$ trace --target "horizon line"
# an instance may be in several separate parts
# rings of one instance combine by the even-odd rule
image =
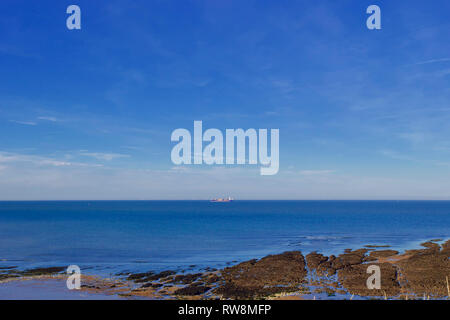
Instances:
[[[209,202],[213,199],[42,199],[8,200],[4,200],[0,199],[0,202],[109,202],[124,202],[128,201],[131,202],[170,201],[186,201]],[[233,200],[230,202],[245,201],[442,201],[450,201],[450,199],[239,199],[237,200]],[[223,203],[229,203],[228,201]]]

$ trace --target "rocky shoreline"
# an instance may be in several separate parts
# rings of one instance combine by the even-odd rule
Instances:
[[[196,273],[178,273],[172,270],[168,270],[157,273],[152,271],[141,273],[119,273],[110,278],[82,275],[80,292],[114,295],[130,299],[142,298],[156,299],[362,299],[449,299],[450,291],[448,282],[450,277],[450,240],[444,241],[436,239],[423,243],[421,249],[407,250],[402,253],[387,248],[371,245],[356,250],[346,249],[342,254],[326,256],[315,251],[304,256],[300,251],[291,251],[243,262],[220,270],[210,269]],[[19,271],[16,266],[0,267],[0,284],[15,281],[57,279],[64,281],[68,278],[65,273],[66,267],[38,268]],[[381,273],[381,289],[368,289],[366,283],[368,277],[367,268],[371,265],[379,266]]]

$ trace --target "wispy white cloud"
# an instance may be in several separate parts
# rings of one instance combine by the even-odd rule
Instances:
[[[10,122],[23,125],[36,126],[37,124],[36,122],[30,121],[21,121],[13,120],[9,120]]]
[[[55,117],[43,116],[41,116],[37,118],[39,119],[37,120],[43,120],[52,122],[56,122],[59,120]]]
[[[442,62],[450,62],[450,58],[442,58],[438,59],[434,59],[418,62],[413,65],[419,65],[430,64]]]
[[[335,170],[303,170],[299,172],[302,175],[323,175],[330,174],[335,172]]]
[[[450,167],[450,162],[447,162],[437,161],[436,160],[435,165],[439,166],[443,166]]]
[[[415,159],[407,155],[391,150],[380,150],[380,153],[385,156],[392,159],[396,160],[400,160],[415,161]]]
[[[417,144],[424,143],[426,140],[426,134],[422,132],[410,132],[408,133],[402,133],[398,135],[400,138],[405,140],[413,144]]]
[[[37,166],[42,166],[65,167],[84,167],[88,166],[95,167],[102,166],[98,164],[92,164],[77,162],[73,162],[41,156],[35,155],[22,154],[7,152],[0,152],[0,163],[7,164],[17,165],[22,163],[26,163],[31,164]]]
[[[81,152],[80,155],[90,157],[92,157],[98,160],[107,161],[111,161],[115,159],[122,158],[126,158],[130,157],[129,155],[116,153],[108,153],[90,152]]]
[[[450,199],[450,179],[443,179],[438,183],[432,179],[404,178],[342,175],[334,174],[305,176],[301,180],[297,175],[280,173],[279,175],[268,178],[260,175],[251,168],[203,167],[191,167],[179,170],[168,169],[163,170],[114,168],[70,167],[28,166],[13,166],[7,170],[0,170],[0,199],[18,200],[49,199],[177,199],[208,199],[223,195],[229,195],[237,199],[415,199]]]

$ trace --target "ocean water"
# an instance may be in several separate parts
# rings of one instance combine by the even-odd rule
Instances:
[[[437,238],[450,239],[450,201],[236,201],[229,203],[213,203],[206,201],[54,201],[50,202],[0,202],[0,267],[15,266],[22,268],[76,264],[86,273],[106,275],[124,271],[197,270],[207,267],[219,268],[236,262],[290,250],[300,250],[305,254],[314,251],[330,254],[340,253],[346,248],[359,248],[365,245],[388,245],[400,250],[417,247],[423,241]]]

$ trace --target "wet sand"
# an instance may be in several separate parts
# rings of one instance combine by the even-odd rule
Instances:
[[[121,299],[121,297],[117,295],[110,295],[98,293],[91,293],[84,290],[68,290],[64,279],[36,279],[34,280],[26,280],[12,281],[5,283],[0,283],[0,299],[5,300],[98,300]]]

